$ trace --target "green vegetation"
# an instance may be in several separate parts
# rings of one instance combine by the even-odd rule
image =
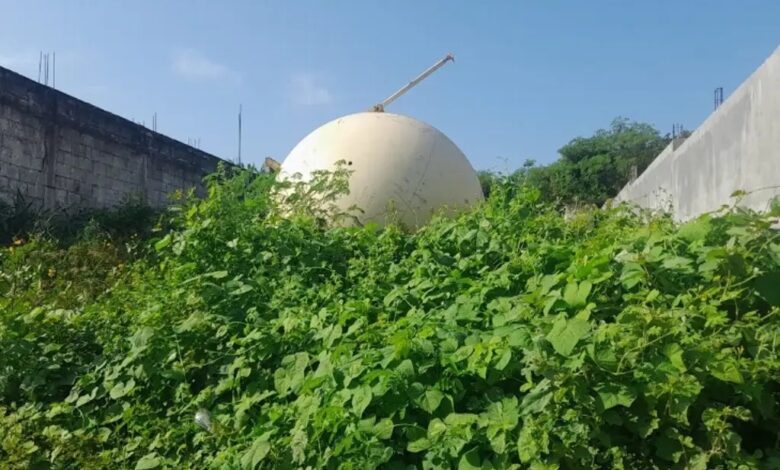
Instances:
[[[485,468],[760,468],[780,465],[778,402],[780,394],[780,237],[766,216],[738,210],[709,215],[680,226],[665,218],[621,209],[581,211],[566,219],[534,189],[511,178],[494,180],[489,201],[454,220],[438,219],[414,235],[395,228],[326,228],[322,222],[343,182],[338,175],[323,175],[310,187],[303,185],[281,191],[268,176],[247,172],[211,178],[208,199],[186,201],[172,213],[171,226],[149,241],[126,241],[95,229],[65,247],[47,238],[18,239],[0,252],[0,460],[6,468]],[[211,413],[211,430],[200,428],[192,418],[200,408]],[[275,202],[282,193],[295,206],[282,217]]]
[[[574,206],[593,205],[600,206],[609,199],[615,196],[630,179],[634,168],[639,175],[645,169],[670,141],[668,136],[664,137],[651,125],[618,118],[613,121],[609,129],[596,131],[593,136],[586,138],[579,137],[574,139],[559,150],[560,159],[550,165],[538,166],[531,160],[511,176],[518,184],[529,185],[539,189],[545,201],[559,205]],[[480,179],[484,191],[489,194],[492,181],[496,176],[488,172],[481,172]]]
[[[139,197],[128,197],[114,209],[90,209],[42,210],[18,193],[11,203],[0,200],[0,245],[7,245],[18,239],[28,238],[30,234],[43,235],[67,244],[90,232],[98,232],[117,238],[125,238],[136,237],[145,238],[151,235],[151,229],[159,219],[160,212],[150,207]]]

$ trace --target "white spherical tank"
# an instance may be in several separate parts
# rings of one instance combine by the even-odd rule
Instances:
[[[357,217],[363,223],[371,221],[383,226],[388,215],[388,209],[393,207],[400,222],[410,228],[417,228],[429,221],[433,214],[441,210],[451,212],[466,208],[484,198],[476,173],[465,156],[450,139],[434,127],[409,117],[385,112],[365,112],[346,116],[327,123],[306,136],[289,154],[282,164],[280,177],[289,178],[298,173],[305,182],[315,170],[334,170],[338,161],[345,161],[347,169],[352,171],[349,182],[351,192],[338,201],[338,207],[344,210],[355,205],[363,211]]]

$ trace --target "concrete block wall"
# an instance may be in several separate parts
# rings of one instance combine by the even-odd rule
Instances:
[[[195,188],[197,193],[204,194],[203,176],[214,171],[221,159],[153,131],[61,92],[28,79],[0,66],[0,198],[11,201],[19,191],[27,201],[48,209],[73,206],[95,208],[112,207],[132,195],[144,197],[151,206],[162,207],[169,203],[169,195],[174,191]]]
[[[617,201],[628,201],[647,208],[669,211],[679,220],[686,220],[737,201],[730,196],[737,191],[744,191],[749,194],[739,201],[740,205],[761,211],[767,209],[771,200],[780,194],[780,46],[738,89],[681,144],[668,146],[639,177],[622,189],[616,198]]]

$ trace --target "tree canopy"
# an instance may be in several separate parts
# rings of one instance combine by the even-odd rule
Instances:
[[[559,149],[560,158],[552,164],[541,166],[530,160],[514,173],[511,178],[537,187],[545,200],[565,205],[580,204],[591,204],[600,205],[610,198],[614,197],[630,179],[633,166],[639,174],[647,167],[669,142],[669,136],[662,136],[658,130],[649,124],[632,121],[625,118],[617,118],[611,124],[609,128],[597,130],[591,137],[576,137]],[[479,175],[484,187],[488,187],[490,178],[484,173]]]

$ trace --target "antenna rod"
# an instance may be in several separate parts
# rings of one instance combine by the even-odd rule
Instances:
[[[240,166],[241,162],[241,157],[242,135],[242,106],[241,103],[239,107],[238,120],[238,163]]]
[[[384,112],[384,108],[401,96],[444,65],[449,61],[454,61],[454,57],[452,54],[448,54],[432,66],[423,72],[414,79],[397,91],[380,103],[373,106],[371,111],[380,112]]]

